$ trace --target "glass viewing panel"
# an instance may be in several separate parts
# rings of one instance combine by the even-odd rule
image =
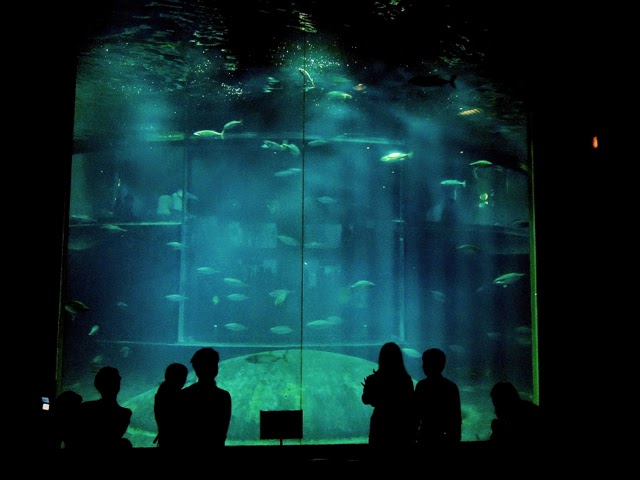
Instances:
[[[74,131],[59,390],[75,390],[86,399],[97,398],[92,379],[101,365],[117,366],[123,378],[119,401],[134,410],[128,436],[136,447],[152,447],[156,432],[152,399],[170,362],[188,363],[196,349],[211,345],[222,354],[218,384],[232,393],[233,412],[227,445],[270,445],[278,442],[259,439],[259,410],[304,410],[304,438],[286,443],[366,443],[371,407],[361,403],[362,379],[376,368],[379,349],[387,341],[402,346],[407,369],[416,382],[423,377],[420,353],[433,346],[447,353],[445,374],[461,388],[464,441],[487,440],[493,415],[489,388],[500,379],[513,382],[525,398],[533,398],[536,370],[532,313],[529,157],[522,100],[483,72],[480,50],[458,48],[461,37],[474,39],[474,31],[454,31],[421,45],[390,35],[389,45],[398,55],[375,49],[382,31],[401,32],[416,12],[395,9],[400,2],[371,2],[370,10],[341,23],[322,5],[282,9],[268,6],[251,13],[253,30],[224,2],[140,2],[130,11],[112,11],[82,46],[78,59]]]

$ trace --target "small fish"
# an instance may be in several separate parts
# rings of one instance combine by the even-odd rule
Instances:
[[[72,314],[74,316],[89,310],[89,307],[84,303],[78,300],[69,300],[65,302],[65,310]]]
[[[103,356],[101,355],[96,355],[90,363],[90,370],[92,373],[96,373],[102,368],[103,364]]]
[[[343,319],[339,316],[333,315],[332,316],[328,316],[326,319],[327,322],[333,325],[338,325],[342,323],[343,323]]]
[[[381,157],[380,160],[385,163],[393,163],[403,161],[406,159],[409,159],[413,157],[413,152],[404,153],[402,152],[394,152],[389,154],[388,154]]]
[[[294,175],[300,173],[302,170],[299,168],[290,168],[288,169],[279,171],[275,173],[274,172],[274,176],[279,177],[285,177]]]
[[[120,301],[115,305],[119,308],[124,309],[128,307],[128,306],[129,305],[124,302]]]
[[[276,326],[270,328],[270,331],[276,334],[280,335],[287,334],[292,332],[292,329],[288,326]]]
[[[196,268],[196,270],[199,274],[204,275],[210,275],[218,273],[220,273],[220,271],[215,269],[214,268],[205,266],[206,267],[200,267]]]
[[[409,81],[409,83],[415,86],[426,87],[439,87],[447,85],[450,85],[454,88],[456,88],[455,81],[458,75],[452,75],[448,80],[437,75],[418,75],[413,77]]]
[[[223,132],[219,132],[212,130],[201,130],[194,132],[193,136],[194,135],[200,137],[206,137],[210,138],[215,137],[223,137]]]
[[[306,84],[305,86],[305,90],[307,91],[311,89],[315,88],[315,84],[309,73],[304,69],[299,67],[298,71],[302,74]]]
[[[287,147],[282,144],[269,140],[263,140],[263,144],[261,148],[282,152],[287,150]]]
[[[290,154],[294,156],[298,156],[301,154],[300,150],[295,144],[291,144],[286,141],[284,141],[281,146],[284,147],[284,151],[288,150]]]
[[[321,196],[317,198],[317,201],[321,203],[326,205],[333,204],[337,203],[337,200],[335,198],[328,196]]]
[[[321,320],[317,320],[306,323],[309,328],[318,329],[325,329],[335,325],[330,322],[329,321],[324,319],[319,319]]]
[[[487,160],[479,160],[469,163],[469,166],[480,167],[487,167],[493,165],[493,163]]]
[[[354,97],[350,94],[344,92],[338,91],[331,91],[326,94],[327,99],[338,100],[349,100],[353,98]]]
[[[113,224],[106,224],[100,227],[102,228],[102,229],[114,232],[127,232],[127,230],[117,225]]]
[[[459,112],[458,115],[462,116],[466,116],[473,115],[481,113],[481,109],[477,108],[470,108],[472,109],[467,109]]]
[[[473,244],[462,244],[458,246],[457,245],[456,249],[464,253],[473,254],[479,253],[481,250],[481,248]]]
[[[130,352],[130,347],[126,346],[124,346],[120,349],[120,353],[123,358],[127,358]]]
[[[248,287],[248,285],[239,279],[227,277],[222,280],[229,285],[236,287]]]
[[[326,145],[329,143],[326,139],[318,138],[320,139],[317,139],[309,141],[306,145],[309,147],[318,147]]]
[[[243,301],[248,299],[249,298],[248,296],[244,294],[234,293],[235,294],[231,294],[227,295],[227,299],[228,299],[231,301]]]
[[[523,325],[514,328],[514,332],[518,334],[525,335],[531,335],[532,331],[531,327]]]
[[[451,350],[451,351],[458,354],[462,354],[466,352],[468,350],[463,346],[455,344],[452,344],[447,347]]]
[[[369,286],[373,286],[376,284],[372,282],[367,280],[359,280],[351,285],[350,287],[352,288],[356,288]]]
[[[466,179],[465,181],[461,181],[453,179],[449,179],[451,180],[444,180],[440,182],[441,185],[450,186],[459,186],[466,187]]]
[[[277,235],[276,238],[286,245],[291,246],[299,246],[300,242],[294,238],[289,236],[281,235]]]
[[[247,327],[239,323],[231,322],[233,323],[228,323],[224,325],[225,328],[231,331],[243,331],[247,329]]]
[[[505,289],[509,285],[517,281],[526,274],[522,273],[511,272],[513,273],[508,273],[500,276],[494,279],[493,282],[494,284],[503,286]]]
[[[415,358],[421,358],[422,356],[422,354],[418,351],[412,348],[408,348],[404,347],[406,348],[402,348],[402,350],[408,357]]]
[[[235,121],[231,121],[225,124],[221,133],[224,134],[224,132],[233,128],[235,128],[241,125],[242,125],[243,121],[241,120],[233,120]]]
[[[165,295],[165,298],[170,301],[176,302],[180,302],[186,300],[187,298],[186,296],[179,294],[168,294],[170,295]]]
[[[168,242],[167,245],[168,246],[176,250],[184,250],[187,246],[183,243],[175,241],[171,241],[173,242]]]
[[[510,223],[511,226],[517,228],[529,228],[529,221],[527,220],[516,220]]]
[[[218,295],[215,295],[214,297],[213,295],[212,302],[214,305],[218,305],[220,301],[220,299]]]
[[[439,291],[433,290],[431,290],[430,293],[432,297],[433,298],[440,303],[446,303],[446,298],[445,294]]]
[[[99,330],[99,326],[97,325],[93,325],[88,335],[91,336],[96,334]]]
[[[279,289],[273,291],[269,293],[269,295],[275,298],[274,303],[275,305],[279,305],[283,303],[286,299],[290,291],[285,289]]]

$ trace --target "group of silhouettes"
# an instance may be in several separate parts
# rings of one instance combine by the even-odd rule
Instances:
[[[197,378],[197,382],[185,387],[189,369],[182,363],[172,363],[165,370],[165,378],[158,388],[154,398],[154,413],[158,429],[154,443],[163,448],[186,449],[208,449],[224,447],[231,419],[232,401],[229,392],[219,387],[216,382],[220,357],[218,352],[209,346],[196,351],[190,361]],[[95,376],[94,385],[100,396],[99,400],[84,401],[80,395],[72,391],[66,391],[60,394],[54,403],[56,446],[71,450],[96,449],[106,449],[111,450],[132,448],[132,442],[124,436],[131,422],[132,410],[119,404],[117,398],[121,384],[121,376],[116,368],[107,366],[101,368]]]
[[[425,377],[415,384],[405,367],[403,353],[399,345],[389,341],[380,348],[377,370],[363,380],[362,402],[373,407],[369,429],[369,444],[378,447],[407,447],[414,445],[436,448],[453,447],[461,442],[463,420],[459,388],[456,383],[443,375],[446,363],[446,354],[438,348],[427,349],[422,355],[422,366]],[[519,448],[525,445],[536,446],[544,439],[546,422],[541,409],[538,405],[521,397],[513,384],[502,380],[494,385],[490,393],[496,416],[491,423],[490,442],[501,446]]]
[[[370,446],[399,448],[413,446],[448,447],[460,444],[463,420],[458,384],[443,376],[447,356],[441,349],[431,348],[422,353],[422,364],[425,377],[415,384],[405,367],[403,353],[398,344],[388,341],[380,349],[377,369],[363,380],[362,403],[374,407],[370,420],[368,441]],[[154,397],[154,414],[158,431],[153,443],[165,449],[211,449],[225,446],[232,413],[232,401],[230,393],[216,385],[220,358],[218,351],[208,346],[196,351],[190,361],[197,378],[196,382],[186,386],[189,370],[183,363],[172,363],[166,367],[164,380],[158,388]],[[84,401],[80,395],[72,391],[60,393],[54,404],[56,441],[57,447],[73,450],[92,449],[129,449],[133,444],[124,436],[131,422],[132,410],[119,404],[117,399],[121,385],[121,377],[117,368],[108,366],[100,368],[95,377],[94,385],[100,396],[99,400]],[[516,388],[509,382],[497,382],[490,392],[496,416],[492,421],[490,441],[497,445],[511,446],[527,444],[534,445],[543,440],[544,419],[540,407],[532,402],[521,398]]]

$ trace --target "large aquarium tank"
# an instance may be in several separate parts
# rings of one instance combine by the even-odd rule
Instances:
[[[92,379],[102,366],[117,366],[123,378],[119,401],[134,411],[127,435],[135,447],[154,447],[153,397],[170,362],[187,364],[196,350],[209,345],[221,353],[218,384],[232,394],[233,410],[227,445],[273,445],[279,440],[260,438],[260,411],[303,410],[303,438],[285,440],[287,444],[366,444],[372,408],[361,401],[362,379],[376,368],[380,347],[388,341],[401,345],[407,369],[416,382],[422,378],[421,353],[434,346],[447,353],[446,375],[459,385],[463,410],[462,441],[487,441],[494,412],[488,392],[496,381],[511,380],[524,398],[536,400],[538,392],[533,187],[525,93],[495,49],[495,17],[468,2],[359,1],[337,7],[335,2],[175,0],[137,1],[108,2],[91,16],[78,51],[73,138],[60,317],[57,390],[75,390],[87,400],[97,398]]]

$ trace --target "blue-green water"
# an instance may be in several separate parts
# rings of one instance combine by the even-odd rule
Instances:
[[[64,311],[61,389],[74,388],[90,399],[94,372],[102,365],[116,365],[124,376],[120,402],[136,405],[131,433],[140,447],[153,433],[149,418],[150,398],[171,361],[187,362],[197,346],[212,345],[222,354],[220,382],[232,392],[235,404],[229,441],[238,444],[261,444],[256,434],[256,410],[304,405],[306,443],[357,443],[366,441],[367,407],[358,403],[361,377],[374,367],[381,344],[395,340],[405,350],[407,367],[416,381],[422,378],[419,353],[437,346],[448,354],[446,374],[460,384],[465,417],[463,440],[486,439],[492,415],[488,393],[493,382],[510,379],[526,397],[534,396],[535,355],[532,311],[529,160],[523,99],[482,61],[485,45],[476,34],[488,25],[464,26],[445,15],[440,20],[454,29],[435,28],[420,45],[392,36],[385,41],[395,55],[375,51],[379,32],[403,31],[410,14],[369,5],[346,27],[316,3],[286,9],[266,7],[253,13],[261,26],[250,41],[239,13],[216,3],[154,3],[128,14],[116,10],[82,45],[78,63],[64,302],[81,301],[88,309]],[[250,355],[279,355],[289,351],[287,358],[265,363],[246,361]],[[328,403],[335,421],[327,423],[323,410]],[[465,37],[479,41],[457,49]]]

